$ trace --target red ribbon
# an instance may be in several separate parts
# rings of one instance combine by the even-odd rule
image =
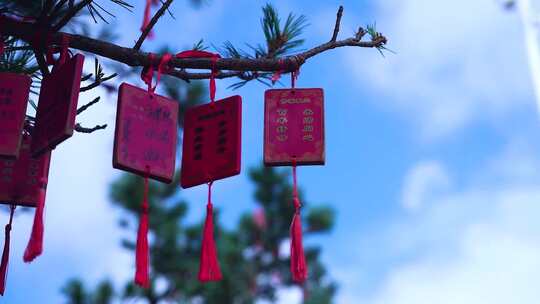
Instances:
[[[302,225],[300,212],[301,204],[298,196],[297,185],[296,160],[293,158],[293,200],[295,211],[290,229],[290,236],[291,240],[290,247],[290,269],[293,281],[299,283],[303,283],[307,277],[307,268],[302,241]]]
[[[136,271],[134,280],[137,285],[144,288],[148,288],[150,286],[149,273],[149,257],[148,234],[149,224],[148,215],[149,211],[148,196],[148,178],[146,175],[144,178],[144,192],[139,225],[137,237],[136,250]]]
[[[160,80],[161,76],[168,68],[168,63],[172,58],[172,54],[166,53],[161,57],[160,62],[158,66],[157,73],[156,82],[154,86],[152,86],[152,83],[154,71],[154,67],[153,63],[155,59],[155,55],[151,53],[149,56],[151,64],[143,69],[141,73],[141,79],[147,84],[148,88],[148,92],[153,94]]]
[[[281,76],[285,69],[284,66],[284,60],[280,58],[278,61],[278,63],[280,67],[280,69],[274,72],[271,78],[272,84],[275,84],[281,77]],[[295,89],[295,83],[300,73],[299,68],[295,71],[291,72],[291,88]]]
[[[69,57],[69,51],[68,49],[70,37],[66,35],[62,34],[61,37],[61,45],[56,47],[48,47],[47,54],[46,53],[47,59],[47,63],[50,64],[54,65],[54,67],[60,66],[64,64]],[[53,55],[55,53],[60,53],[58,60],[54,60]],[[48,34],[47,38],[50,42],[50,34]]]
[[[158,4],[158,0],[146,0],[145,8],[144,12],[143,21],[140,31],[143,32],[149,24],[150,22],[151,5],[156,5]],[[154,32],[150,31],[147,36],[150,40],[151,39],[153,38],[153,33]]]
[[[215,78],[217,75],[217,71],[215,67],[217,60],[222,57],[218,54],[205,51],[195,50],[187,50],[189,51],[184,51],[175,55],[176,58],[211,58],[212,62],[212,66],[211,73],[209,88],[210,92],[210,96],[211,102],[214,102],[215,100],[216,87]]]
[[[65,63],[65,61],[69,59],[69,44],[70,36],[61,33],[61,39],[60,46],[53,46],[51,33],[42,30],[38,30],[34,35],[33,39],[31,43],[35,47],[41,49],[42,45],[41,44],[44,37],[45,39],[44,44],[46,59],[46,63],[49,65],[53,65],[53,68],[60,66]],[[53,55],[56,53],[60,53],[59,59],[55,60]]]
[[[204,226],[201,250],[199,270],[198,278],[200,282],[218,281],[222,279],[222,275],[217,255],[217,251],[214,236],[213,213],[213,206],[211,200],[211,189],[213,182],[209,182],[208,185],[208,192],[207,213]]]
[[[291,88],[294,89],[295,87],[295,83],[297,79],[300,72],[298,71],[300,70],[296,70],[296,71],[291,72]]]
[[[281,57],[278,61],[278,63],[280,67],[280,69],[273,73],[272,78],[271,77],[272,84],[275,84],[280,79],[282,74],[284,70],[283,65],[284,65],[284,61]]]
[[[8,224],[5,227],[5,236],[4,247],[1,260],[0,269],[0,295],[4,295],[7,278],[7,270],[9,261],[10,241],[10,235],[14,213],[16,206],[11,204],[10,209],[10,215]]]

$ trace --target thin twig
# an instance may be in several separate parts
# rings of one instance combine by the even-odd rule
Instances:
[[[80,92],[84,92],[92,89],[97,87],[104,82],[109,80],[117,76],[117,73],[115,73],[109,76],[98,79],[90,85],[83,87],[80,88]]]
[[[165,13],[174,0],[168,0],[164,3],[163,3],[161,7],[152,18],[149,23],[143,30],[142,34],[141,35],[135,44],[133,48],[135,50],[139,50],[141,47],[144,41],[148,35],[151,31],[153,27],[157,22],[161,16]]]
[[[343,14],[343,6],[340,6],[337,13],[336,21],[333,34],[331,39],[330,42],[335,42],[337,38],[340,28],[341,19]]]
[[[69,9],[67,13],[64,16],[52,29],[52,31],[56,32],[60,30],[63,27],[82,9],[87,5],[93,1],[94,0],[81,0],[81,1]]]
[[[86,110],[93,105],[100,101],[100,97],[99,96],[97,97],[88,103],[82,106],[78,109],[77,110],[76,114],[78,115],[80,114]]]
[[[90,128],[82,127],[78,122],[75,126],[74,130],[81,133],[85,133],[87,134],[95,132],[95,131],[105,129],[107,126],[107,124],[101,125],[97,125],[92,128]]]

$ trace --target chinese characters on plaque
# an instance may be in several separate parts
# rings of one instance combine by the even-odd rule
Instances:
[[[20,205],[30,207],[36,207],[40,199],[46,191],[50,159],[50,152],[43,154],[36,158],[32,157],[30,151],[30,136],[25,135],[22,141],[20,152],[18,159],[0,159],[0,203],[15,205]]]
[[[269,166],[279,166],[292,165],[294,159],[297,165],[322,165],[325,161],[324,128],[324,111],[323,90],[318,88],[310,89],[296,89],[273,89],[265,91],[265,119],[264,142],[264,163]]]
[[[174,174],[176,153],[178,122],[178,102],[163,96],[158,95],[128,84],[124,82],[119,88],[113,159],[113,167],[156,179],[163,182],[170,183]]]
[[[18,157],[21,144],[22,134],[26,112],[31,82],[30,76],[22,74],[8,73],[0,73],[0,157],[14,158]]]
[[[241,152],[241,97],[237,95],[210,103],[188,109],[185,115],[181,180],[181,187],[186,188],[240,174]]]
[[[36,124],[34,130],[31,148],[33,156],[38,156],[53,149],[59,144],[73,135],[78,100],[80,88],[80,82],[84,59],[84,55],[78,54],[69,59],[63,64],[55,67],[50,75],[44,77],[41,86],[37,111],[36,116]]]

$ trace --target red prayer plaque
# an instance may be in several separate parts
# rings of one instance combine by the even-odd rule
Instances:
[[[166,97],[150,93],[146,90],[124,83],[119,88],[113,158],[113,167],[168,183],[172,181],[175,169],[178,124],[178,102]]]
[[[19,153],[27,106],[31,82],[30,76],[22,74],[8,73],[0,73],[0,157],[13,158],[17,158]]]
[[[241,157],[241,97],[237,95],[189,109],[185,112],[181,180],[181,187],[187,188],[236,175],[240,173]]]
[[[44,154],[36,158],[32,157],[30,151],[30,136],[25,136],[22,141],[20,152],[18,159],[0,159],[0,203],[5,204],[11,204],[29,207],[36,207],[39,201],[41,193],[46,191],[48,180],[48,176],[50,160],[50,152]]]
[[[80,87],[80,82],[84,59],[83,55],[77,54],[60,66],[54,68],[50,75],[46,76],[42,81],[36,117],[36,124],[34,129],[33,138],[31,149],[33,156],[38,156],[53,149],[59,144],[73,135]]]
[[[268,166],[289,166],[293,164],[294,158],[297,165],[323,165],[325,161],[324,128],[324,103],[323,90],[319,88],[301,89],[273,89],[265,91],[265,119],[264,142],[264,163]]]

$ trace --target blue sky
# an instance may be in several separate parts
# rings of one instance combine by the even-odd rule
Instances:
[[[538,115],[524,45],[522,25],[516,13],[503,11],[496,0],[464,1],[386,0],[381,1],[272,1],[283,14],[292,11],[307,16],[311,24],[305,35],[307,48],[326,41],[331,37],[337,8],[342,3],[345,8],[341,37],[351,36],[357,26],[377,22],[377,28],[389,38],[389,48],[397,52],[383,58],[375,50],[351,48],[332,51],[309,60],[302,68],[298,87],[324,87],[326,106],[327,165],[299,168],[299,182],[311,203],[329,203],[337,209],[337,225],[331,234],[305,241],[323,246],[323,259],[340,288],[335,303],[383,304],[388,303],[540,303],[540,293],[534,284],[540,277],[540,225],[536,215],[540,213],[540,171]],[[118,212],[108,201],[108,184],[120,174],[111,165],[116,96],[110,96],[106,101],[85,112],[80,119],[85,124],[110,123],[106,131],[89,135],[77,134],[54,151],[47,200],[45,254],[32,264],[26,266],[21,259],[31,225],[32,215],[22,213],[15,219],[7,294],[1,301],[7,303],[61,302],[59,289],[69,277],[83,277],[90,284],[107,277],[118,283],[132,277],[134,256],[118,247],[123,232],[117,227]],[[211,0],[199,11],[180,1],[172,6],[177,20],[165,16],[156,27],[156,39],[143,45],[148,51],[166,42],[183,51],[201,38],[216,45],[228,40],[238,44],[263,42],[259,24],[261,1],[228,1]],[[218,80],[217,98],[239,93],[243,98],[243,174],[214,184],[214,203],[223,211],[225,224],[233,226],[241,211],[253,209],[252,189],[246,171],[262,161],[262,126],[264,86],[254,83],[234,93],[225,89],[231,82]],[[135,14],[118,13],[120,43],[129,47],[136,40],[141,19],[143,2],[137,0]],[[189,220],[200,220],[204,215],[206,188],[198,187],[181,192],[191,202]],[[298,303],[299,291],[292,288],[281,292],[281,303]],[[80,103],[91,100],[98,92],[82,93]],[[7,222],[6,213],[1,213],[0,222]]]

